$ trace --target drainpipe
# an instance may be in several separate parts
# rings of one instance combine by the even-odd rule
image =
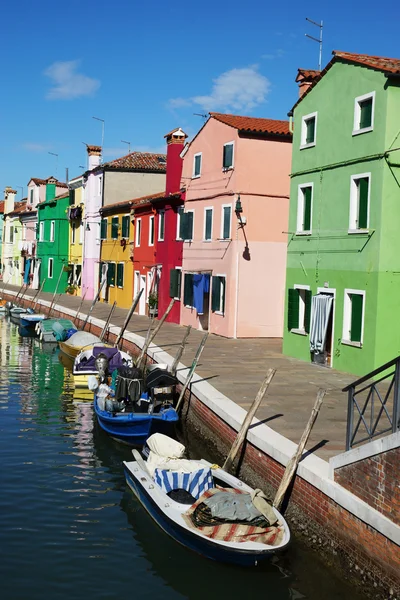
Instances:
[[[292,135],[293,133],[293,113],[291,110],[288,114],[289,118],[289,131]]]

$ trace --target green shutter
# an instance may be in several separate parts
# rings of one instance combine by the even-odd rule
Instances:
[[[223,208],[223,239],[228,239],[230,238],[231,226],[231,207],[229,206]]]
[[[372,98],[367,99],[367,100],[360,102],[360,129],[371,127],[372,123]]]
[[[129,216],[123,216],[122,219],[122,237],[125,238],[129,238],[129,225],[130,221]]]
[[[205,228],[205,240],[211,240],[212,238],[212,221],[213,211],[211,210],[206,210],[205,213],[205,221],[206,219]]]
[[[312,117],[306,121],[306,144],[314,143],[315,141],[315,117]]]
[[[187,221],[186,213],[182,212],[180,212],[180,221],[179,234],[179,238],[183,240],[186,239]]]
[[[193,238],[193,229],[194,213],[192,212],[188,212],[187,215],[187,240],[192,240]]]
[[[221,303],[220,310],[223,314],[225,311],[225,301],[226,285],[226,281],[225,277],[220,277],[220,287],[222,288]]]
[[[193,274],[187,273],[185,273],[184,282],[184,305],[187,306],[193,306]]]
[[[294,329],[298,329],[299,325],[299,293],[297,289],[290,288],[288,291],[288,322],[287,324],[288,330]]]
[[[361,342],[362,321],[363,301],[363,296],[359,294],[351,294],[351,318],[350,337],[350,341],[357,342]]]
[[[69,192],[69,204],[72,205],[75,203],[75,189],[70,189]],[[33,200],[33,190],[31,190],[31,204]]]
[[[173,298],[178,298],[179,296],[179,287],[180,277],[181,271],[177,269],[171,269],[170,272],[170,297]]]
[[[304,328],[306,333],[310,333],[311,308],[312,302],[312,294],[311,290],[304,290],[305,309],[304,318]]]
[[[368,226],[368,200],[369,182],[369,178],[362,178],[358,180],[358,222],[357,224],[359,229],[366,229]]]
[[[101,222],[101,239],[107,239],[107,219],[102,219]]]
[[[217,276],[213,276],[212,279],[212,293],[211,304],[212,312],[219,311],[220,309],[221,286],[221,278]]]
[[[113,239],[117,239],[118,237],[118,227],[119,219],[118,217],[114,217],[112,218],[111,237]]]
[[[196,155],[194,161],[195,159],[194,168],[194,175],[195,177],[200,175],[201,169],[201,155]]]
[[[118,263],[117,268],[117,286],[119,287],[123,287],[124,273],[124,264],[122,263]]]
[[[180,227],[180,233],[179,235],[182,240],[191,240],[193,235],[193,212],[181,212]]]
[[[303,231],[311,231],[311,215],[312,187],[307,187],[303,189],[303,196],[304,208]]]
[[[224,145],[223,152],[223,168],[229,168],[233,166],[233,144],[226,144],[228,145]]]
[[[115,263],[108,263],[107,280],[107,285],[110,286],[115,286]]]

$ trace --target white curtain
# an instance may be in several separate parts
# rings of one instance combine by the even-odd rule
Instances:
[[[103,263],[102,268],[100,286],[102,286],[100,296],[103,301],[106,297],[107,289],[107,281],[108,265],[107,263]],[[104,281],[104,286],[103,284]]]
[[[33,273],[32,288],[36,290],[39,289],[39,281],[40,263],[41,265],[40,260],[37,260],[36,259]]]
[[[319,294],[312,297],[311,317],[310,336],[310,351],[316,354],[322,353],[325,349],[326,334],[330,315],[333,303],[333,296],[324,294]]]

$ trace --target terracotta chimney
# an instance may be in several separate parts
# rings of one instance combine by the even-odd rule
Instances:
[[[314,82],[319,79],[321,71],[315,70],[298,69],[298,73],[295,81],[299,84],[299,97],[301,97]]]
[[[88,163],[88,170],[91,170],[95,168],[100,165],[101,161],[101,158],[102,150],[101,146],[87,145]]]
[[[5,202],[4,207],[4,214],[7,214],[13,211],[15,206],[15,199],[17,192],[10,187],[6,187],[4,193]]]
[[[185,141],[188,136],[180,127],[170,132],[164,136],[167,143],[167,161],[166,184],[166,195],[177,193],[180,189],[181,179],[183,160],[180,155],[184,147]]]

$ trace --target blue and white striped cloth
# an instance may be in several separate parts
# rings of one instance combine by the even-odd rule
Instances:
[[[207,490],[214,487],[212,472],[210,468],[202,468],[192,472],[186,472],[174,471],[156,468],[154,474],[154,481],[167,493],[173,490],[180,489],[184,489],[197,499]]]

